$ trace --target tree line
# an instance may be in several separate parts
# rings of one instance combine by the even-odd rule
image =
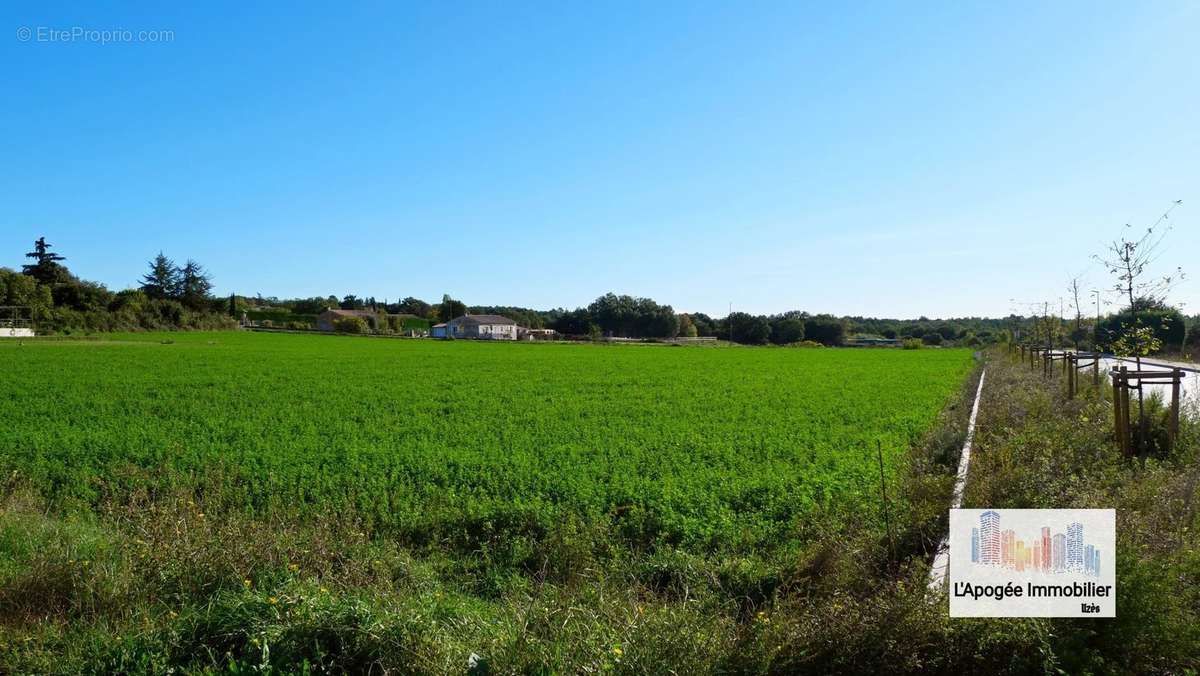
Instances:
[[[28,308],[29,316],[39,333],[69,333],[76,331],[164,330],[179,329],[215,329],[236,327],[225,302],[211,297],[212,279],[200,264],[190,259],[181,267],[161,253],[149,262],[149,271],[143,276],[140,287],[113,292],[100,283],[81,279],[72,273],[65,264],[66,257],[52,250],[53,246],[43,236],[34,242],[32,251],[24,254],[30,261],[18,271],[0,267],[0,304]]]
[[[161,251],[150,260],[137,288],[113,292],[101,284],[77,278],[45,238],[38,238],[20,272],[0,267],[0,304],[28,307],[37,328],[43,332],[232,327],[244,312],[310,327],[319,313],[331,308],[366,310],[395,315],[411,315],[431,323],[444,322],[466,314],[501,314],[528,328],[550,328],[565,336],[593,338],[612,337],[663,339],[679,337],[713,337],[749,345],[816,343],[831,346],[843,345],[851,336],[910,340],[929,345],[977,345],[1010,340],[1049,340],[1056,344],[1072,342],[1077,346],[1149,352],[1150,348],[1176,350],[1200,345],[1200,331],[1192,330],[1199,322],[1165,303],[1164,288],[1170,279],[1151,285],[1125,279],[1119,291],[1132,302],[1107,315],[1085,319],[1076,293],[1074,321],[1045,311],[1027,316],[1012,314],[1003,318],[895,319],[815,314],[797,310],[768,315],[733,312],[719,319],[703,313],[681,313],[650,298],[606,293],[584,307],[540,310],[515,306],[473,306],[447,295],[433,303],[408,295],[393,301],[353,295],[285,299],[235,295],[214,299],[212,277],[199,262],[189,258],[180,266]],[[1130,266],[1137,266],[1137,245],[1118,244],[1113,251],[1134,251]],[[1122,278],[1119,255],[1113,268]],[[1130,335],[1138,336],[1139,343],[1129,347]]]
[[[434,322],[444,322],[464,314],[494,314],[508,317],[524,327],[553,329],[563,336],[594,338],[613,337],[656,339],[683,337],[713,337],[749,345],[788,345],[808,341],[830,346],[842,345],[852,336],[917,340],[930,345],[964,344],[975,345],[997,341],[1027,320],[1016,316],[999,319],[977,317],[943,320],[922,317],[912,320],[838,316],[794,311],[765,316],[736,311],[725,317],[713,317],[703,313],[681,313],[652,299],[609,292],[597,298],[590,304],[570,310],[563,308],[540,310],[516,306],[469,305],[448,295],[433,303],[409,296],[393,302],[368,296],[347,295],[292,299],[262,298],[245,298],[248,307],[275,310],[285,309],[310,320],[328,308],[367,310],[392,314],[409,314]]]

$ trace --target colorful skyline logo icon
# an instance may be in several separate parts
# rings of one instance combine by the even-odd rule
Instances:
[[[1084,541],[1083,524],[1076,522],[1069,523],[1065,533],[1052,533],[1050,527],[1044,525],[1029,539],[1019,539],[1013,529],[1002,529],[999,512],[988,510],[980,515],[979,526],[971,528],[971,563],[978,565],[1000,567],[1022,572],[1031,571],[1051,574],[1080,573],[1095,577],[1100,575],[1100,549]]]

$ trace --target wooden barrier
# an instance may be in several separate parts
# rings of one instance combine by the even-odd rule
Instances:
[[[1100,386],[1099,369],[1101,358],[1100,353],[1086,353],[1072,352],[1067,354],[1068,372],[1068,398],[1073,399],[1079,392],[1079,371],[1088,368],[1092,370],[1093,387],[1097,390],[1099,396],[1103,396]]]
[[[1114,428],[1118,443],[1124,455],[1128,456],[1133,454],[1130,414],[1130,390],[1136,390],[1140,393],[1144,384],[1169,384],[1171,388],[1171,396],[1168,420],[1168,448],[1173,447],[1179,433],[1180,393],[1184,371],[1180,368],[1152,371],[1129,371],[1126,366],[1111,371],[1114,397]]]

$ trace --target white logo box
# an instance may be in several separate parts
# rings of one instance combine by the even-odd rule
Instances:
[[[1115,552],[1115,511],[1111,509],[956,509],[950,511],[949,570],[950,616],[960,617],[1116,617]]]

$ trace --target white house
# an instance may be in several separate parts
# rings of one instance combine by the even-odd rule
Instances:
[[[448,337],[468,339],[511,340],[517,340],[518,327],[515,321],[499,315],[464,315],[448,322],[444,325],[434,325],[431,335],[435,337]]]

